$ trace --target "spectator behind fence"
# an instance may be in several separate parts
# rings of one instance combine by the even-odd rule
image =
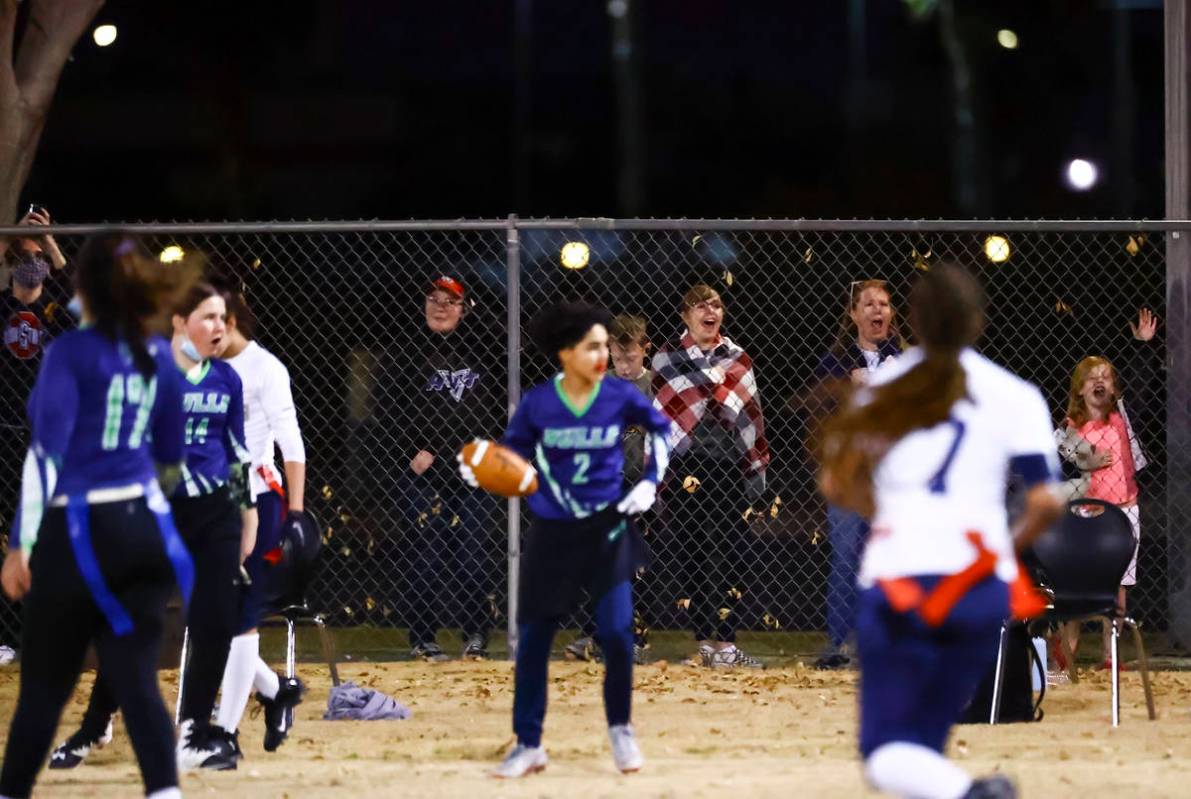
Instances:
[[[1128,588],[1136,584],[1137,556],[1141,528],[1136,473],[1148,464],[1136,431],[1145,428],[1153,413],[1150,400],[1150,387],[1158,368],[1158,350],[1152,343],[1159,320],[1148,308],[1139,311],[1137,324],[1130,322],[1134,346],[1117,361],[1123,365],[1122,376],[1108,359],[1090,355],[1079,362],[1071,377],[1067,415],[1061,435],[1060,453],[1087,474],[1085,479],[1066,483],[1074,494],[1117,504],[1128,515],[1137,543],[1133,557],[1123,577],[1118,597],[1119,611],[1125,612]],[[1074,658],[1078,645],[1080,623],[1064,624],[1056,654],[1058,665],[1065,666],[1067,657]],[[1109,665],[1109,630],[1104,629],[1102,669]],[[1127,394],[1129,399],[1128,409],[1124,400]]]
[[[673,551],[668,554],[681,577],[685,602],[699,646],[698,659],[707,667],[762,666],[735,645],[738,618],[737,605],[746,586],[740,582],[740,560],[747,533],[746,511],[763,497],[770,458],[759,394],[750,356],[720,332],[726,310],[719,294],[706,284],[696,284],[683,296],[679,313],[686,328],[679,342],[665,347],[653,358],[655,403],[675,424],[671,443],[675,457],[670,473],[666,510]]]
[[[654,395],[653,382],[654,372],[645,365],[651,345],[645,318],[622,313],[611,320],[609,328],[609,348],[615,376],[632,383],[650,400]],[[645,463],[645,442],[646,432],[641,426],[632,425],[623,432],[624,471],[623,480],[626,493],[643,477]],[[582,628],[581,636],[566,646],[564,652],[568,659],[589,661],[603,657],[596,639],[596,625],[592,606]],[[634,663],[644,664],[647,641],[648,627],[641,615],[641,605],[635,602],[634,625]],[[637,521],[643,535],[647,536],[650,514],[644,514]],[[644,573],[634,583],[640,589]]]
[[[0,447],[0,534],[7,535],[14,517],[24,453],[27,442],[26,401],[40,365],[41,354],[53,337],[74,327],[74,321],[64,306],[70,294],[65,281],[54,280],[54,272],[65,268],[66,262],[52,236],[46,234],[4,242],[4,272],[11,277],[11,283],[0,290],[0,319],[3,323],[3,351],[0,355],[0,440],[5,441]],[[0,598],[0,665],[12,662],[20,635],[20,615],[8,599]],[[34,207],[19,223],[30,226],[50,224],[50,217],[44,209]]]
[[[824,390],[814,392],[823,404],[811,410],[821,419],[833,409],[832,395],[866,383],[870,374],[883,362],[900,354],[906,343],[898,331],[897,320],[886,281],[870,279],[851,283],[849,301],[840,321],[836,338],[831,348],[822,358],[816,370],[816,381]],[[829,647],[814,664],[821,669],[839,669],[851,663],[845,646],[854,628],[857,595],[856,577],[862,545],[870,528],[859,514],[828,504],[828,522],[831,557],[826,594],[826,617]]]
[[[488,534],[496,510],[495,499],[464,484],[456,473],[455,454],[466,441],[475,437],[495,438],[499,434],[504,406],[498,359],[506,357],[492,342],[493,351],[485,351],[481,332],[471,324],[472,307],[463,284],[453,276],[436,276],[425,287],[422,327],[396,352],[389,353],[379,380],[376,414],[383,476],[390,479],[387,493],[391,517],[403,520],[410,579],[408,609],[411,658],[437,661],[449,659],[435,639],[454,594],[462,610],[463,658],[487,658],[487,638],[493,622]]]

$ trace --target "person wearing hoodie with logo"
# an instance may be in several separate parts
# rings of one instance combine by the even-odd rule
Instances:
[[[64,269],[66,261],[51,234],[7,241],[1,271],[9,276],[0,292],[0,321],[4,345],[0,352],[0,438],[6,443],[0,447],[0,532],[7,535],[15,514],[24,453],[27,443],[26,402],[40,366],[41,356],[51,339],[75,327],[74,318],[62,307],[69,290],[60,290],[53,274]],[[20,615],[15,605],[0,597],[0,665],[12,662],[20,635]],[[43,209],[34,207],[18,224],[32,226],[50,224],[49,214]]]
[[[494,497],[473,490],[457,479],[455,457],[462,444],[476,437],[494,437],[500,432],[505,399],[503,371],[506,354],[496,338],[486,337],[474,318],[475,306],[462,282],[454,276],[436,275],[424,287],[419,329],[413,337],[386,355],[377,384],[375,419],[383,473],[395,477],[385,488],[392,518],[404,522],[406,556],[411,560],[408,611],[410,654],[415,660],[442,661],[449,658],[435,638],[446,620],[444,611],[458,603],[463,637],[462,656],[466,659],[486,659],[488,635],[493,622],[490,532],[499,509]],[[386,461],[394,456],[398,462],[392,468]]]

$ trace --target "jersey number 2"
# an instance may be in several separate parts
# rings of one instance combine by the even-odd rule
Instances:
[[[954,438],[940,467],[931,478],[928,485],[931,493],[942,494],[946,492],[946,475],[956,456],[966,430],[964,422],[957,419],[949,419],[947,423],[954,431]]]

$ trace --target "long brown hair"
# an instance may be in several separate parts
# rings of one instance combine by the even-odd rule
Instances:
[[[892,302],[892,294],[886,281],[879,279],[868,279],[854,282],[850,285],[850,294],[848,303],[841,315],[835,338],[831,347],[831,352],[841,359],[849,348],[857,342],[859,334],[851,314],[859,305],[864,291],[868,289],[876,289],[885,293],[890,299],[891,314],[890,325],[890,336],[896,338],[900,350],[906,349],[907,343],[902,332],[900,319],[896,307]]]
[[[155,371],[154,363],[144,340],[151,332],[164,326],[164,317],[199,278],[199,269],[193,262],[163,264],[148,256],[140,242],[131,235],[117,232],[93,236],[84,243],[77,260],[76,287],[87,310],[94,320],[95,329],[112,341],[122,340],[128,345],[138,371],[147,378]]]
[[[1088,410],[1081,391],[1084,384],[1092,370],[1100,366],[1107,366],[1111,377],[1113,386],[1113,404],[1122,396],[1122,389],[1117,371],[1111,362],[1102,356],[1087,356],[1076,365],[1071,377],[1067,410],[1067,417],[1070,423],[1076,428],[1082,427],[1090,418]]]
[[[962,350],[977,340],[984,326],[983,294],[978,283],[966,270],[954,265],[939,264],[920,277],[911,291],[909,307],[911,325],[924,351],[924,359],[898,378],[871,390],[866,403],[847,403],[820,427],[813,447],[820,464],[820,484],[833,502],[871,518],[875,508],[871,478],[884,453],[898,440],[914,430],[928,428],[947,419],[954,403],[967,396],[966,375],[958,359]]]

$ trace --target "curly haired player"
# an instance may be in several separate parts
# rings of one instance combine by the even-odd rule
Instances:
[[[645,558],[645,545],[631,517],[650,509],[668,462],[670,421],[652,408],[648,399],[630,382],[605,377],[609,355],[606,311],[579,302],[552,307],[536,318],[531,332],[540,349],[557,357],[563,372],[526,392],[511,421],[502,442],[536,465],[543,486],[527,500],[534,517],[523,552],[518,612],[519,640],[516,655],[513,724],[518,742],[492,774],[499,778],[515,778],[544,769],[548,759],[541,742],[547,695],[548,658],[559,619],[572,610],[585,588],[595,598],[596,635],[605,655],[604,704],[615,766],[624,773],[639,771],[644,762],[630,723],[633,658],[632,577]],[[646,462],[640,481],[624,495],[622,432],[628,425],[639,425],[647,431]],[[464,479],[475,480],[464,465]]]

